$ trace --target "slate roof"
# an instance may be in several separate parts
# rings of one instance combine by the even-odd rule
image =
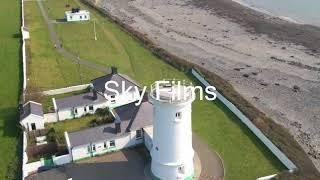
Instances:
[[[83,106],[97,104],[102,103],[107,101],[104,96],[103,96],[98,93],[97,92],[97,97],[96,101],[94,98],[94,94],[91,92],[86,93],[77,95],[60,98],[55,99],[57,107],[59,110],[64,109],[66,109],[74,107],[81,107]]]
[[[30,101],[26,103],[25,103],[22,108],[20,116],[20,120],[22,120],[31,114],[43,117],[43,112],[42,105],[38,103]]]
[[[136,85],[140,90],[140,86],[133,80],[128,76],[123,74],[116,73],[112,73],[95,79],[90,82],[93,84],[95,90],[100,93],[103,94],[114,95],[115,93],[111,91],[107,91],[105,88],[105,83],[109,81],[113,81],[117,82],[119,86],[117,87],[113,84],[109,84],[108,87],[118,91],[119,92],[123,91],[122,90],[122,82],[126,83],[125,84],[125,89],[126,89],[131,86],[133,87],[132,90],[135,90],[133,89]]]
[[[140,106],[136,106],[132,103],[114,109],[114,112],[120,117],[121,121],[121,133],[116,133],[115,127],[115,123],[111,123],[104,125],[100,126],[79,131],[75,132],[68,133],[69,138],[71,146],[73,147],[100,141],[113,139],[113,138],[122,136],[128,132],[136,130],[153,124],[153,109],[152,104],[145,100]]]

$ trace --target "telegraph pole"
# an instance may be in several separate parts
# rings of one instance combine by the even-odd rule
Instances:
[[[95,19],[94,21],[93,19],[94,25],[94,39],[97,40],[96,31]]]

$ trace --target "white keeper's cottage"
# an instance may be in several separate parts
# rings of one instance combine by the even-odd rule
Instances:
[[[89,92],[82,94],[60,98],[54,99],[53,97],[53,102],[56,115],[58,121],[62,121],[62,120],[78,118],[87,114],[94,114],[98,108],[115,108],[124,105],[129,104],[138,100],[140,95],[141,87],[133,80],[129,77],[125,75],[117,73],[116,68],[112,68],[112,73],[95,79],[91,81],[91,92]],[[119,92],[119,94],[109,91],[105,87],[106,83],[110,81],[116,82],[119,86],[111,83],[109,87]],[[137,89],[133,88],[127,92],[122,92],[122,88],[126,89],[131,86],[132,87],[137,87]]]
[[[65,18],[67,22],[80,21],[86,21],[90,20],[90,12],[86,10],[81,10],[78,8],[72,8],[72,10],[70,11],[66,11],[65,14]]]

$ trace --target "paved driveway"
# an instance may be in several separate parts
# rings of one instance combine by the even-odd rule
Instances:
[[[143,148],[138,148],[130,150],[125,150],[118,152],[104,155],[75,163],[71,163],[64,166],[40,173],[28,177],[27,180],[66,180],[70,178],[73,180],[126,180],[130,179],[135,180],[146,180],[150,179],[144,175],[144,169],[147,161],[145,155],[143,152]]]

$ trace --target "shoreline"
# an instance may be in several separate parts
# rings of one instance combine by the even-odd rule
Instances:
[[[313,26],[318,27],[318,26],[310,24],[307,24],[299,21],[287,16],[281,16],[273,15],[273,13],[266,10],[255,7],[246,3],[241,0],[230,0],[241,5],[244,7],[248,8],[255,11],[259,13],[266,14],[268,16],[275,17],[273,18],[278,18],[282,20],[287,21],[289,23],[294,23],[300,25],[309,25]]]
[[[314,54],[315,56],[320,57],[320,27],[312,25],[306,24],[299,24],[282,19],[277,16],[273,16],[272,14],[261,12],[258,9],[256,10],[249,6],[246,6],[237,0],[218,0],[212,1],[208,0],[204,0],[200,2],[195,0],[191,0],[193,5],[199,8],[208,8],[212,11],[213,9],[215,14],[221,17],[226,17],[230,19],[228,20],[235,21],[241,25],[245,28],[250,28],[250,33],[265,34],[277,40],[295,44],[302,45]]]
[[[131,1],[127,0],[116,1],[112,0],[108,3],[104,0],[98,0],[93,4],[127,31],[141,40],[143,44],[174,66],[184,68],[191,66],[199,67],[203,73],[214,82],[220,81],[218,88],[227,91],[225,95],[241,107],[244,112],[248,113],[254,123],[262,129],[282,148],[297,162],[306,177],[317,177],[313,164],[309,164],[310,158],[319,169],[320,165],[319,157],[320,151],[317,147],[320,143],[319,138],[319,124],[316,120],[319,115],[317,108],[320,100],[317,96],[320,92],[320,81],[318,74],[320,70],[319,56],[320,28],[293,24],[277,18],[272,18],[242,6],[232,1],[217,0],[213,2],[209,0],[198,2],[186,0],[167,0],[163,1],[157,0],[153,3],[140,0]],[[292,141],[290,148],[282,143],[291,138],[282,128],[289,131],[299,145]],[[307,37],[316,41],[309,42],[302,37]],[[305,152],[301,153],[301,145]],[[260,111],[252,110],[257,107]],[[305,157],[307,153],[309,157]]]

